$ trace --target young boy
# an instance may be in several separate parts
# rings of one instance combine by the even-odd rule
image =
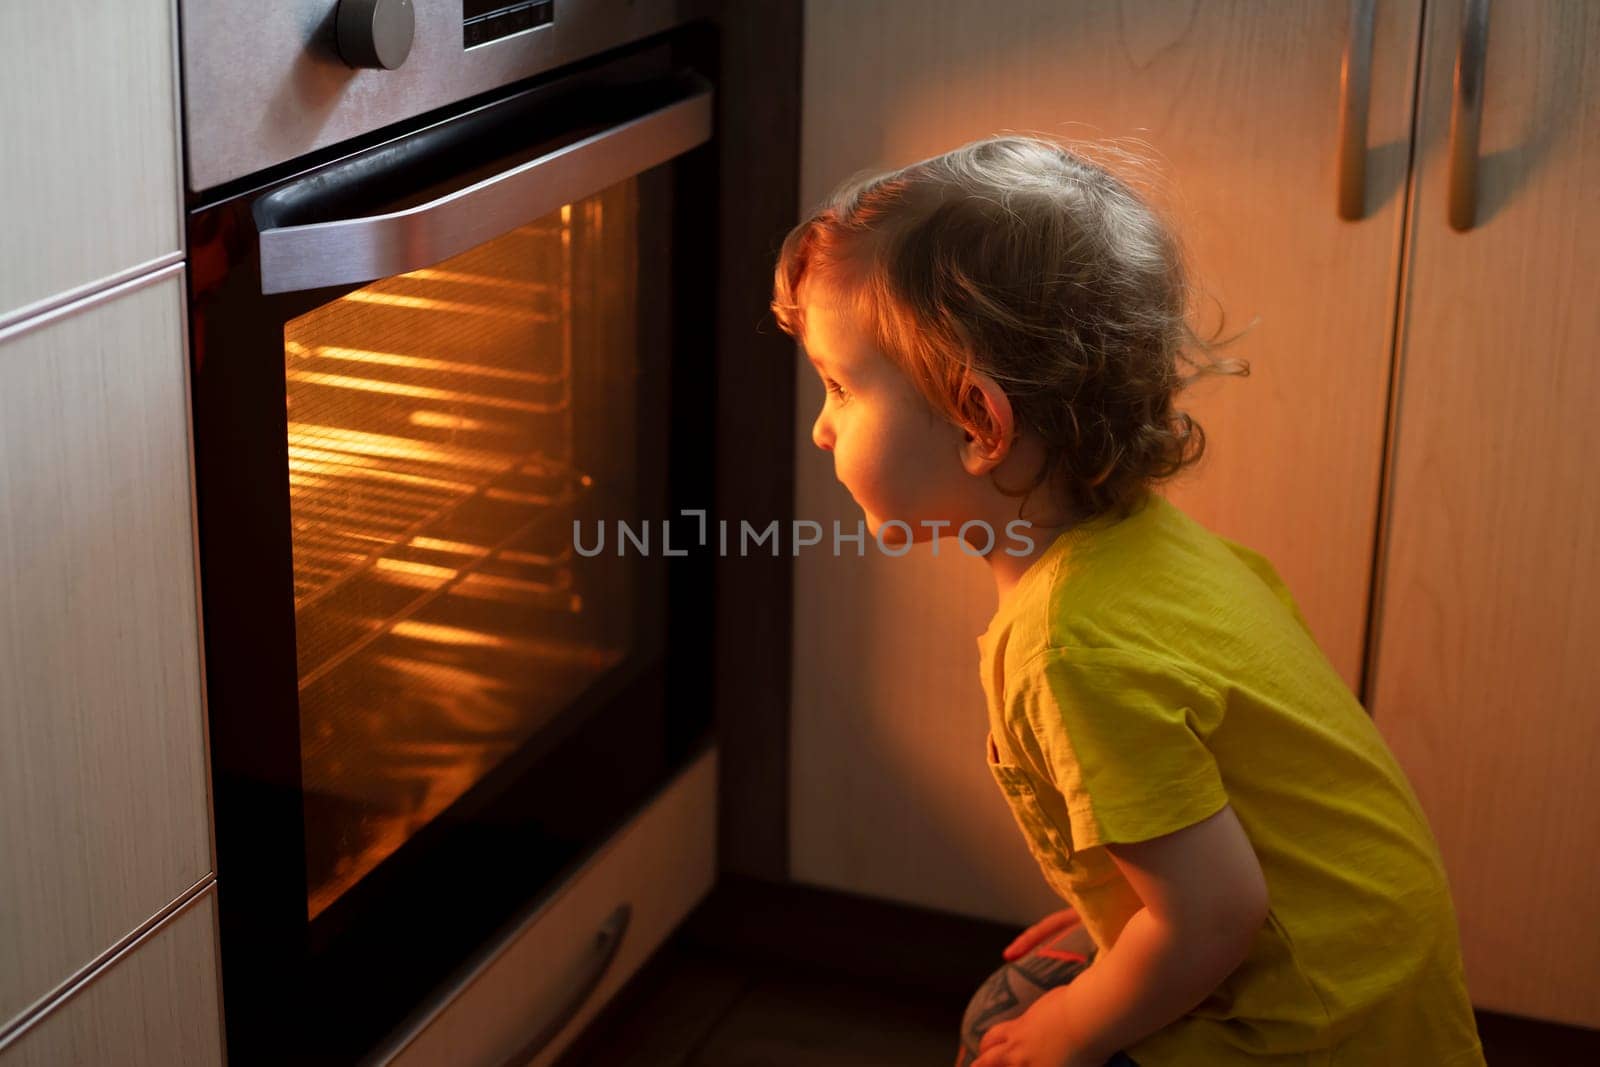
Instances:
[[[812,432],[875,534],[955,532],[990,560],[1000,605],[979,646],[989,716],[988,765],[1049,885],[1073,907],[1018,941],[1031,947],[1081,918],[1085,966],[1031,969],[1060,981],[1026,1004],[1011,973],[975,997],[983,1032],[965,1035],[975,1067],[1207,1064],[1482,1064],[1445,876],[1423,813],[1369,718],[1318,648],[1270,562],[1198,525],[1151,488],[1199,459],[1205,438],[1173,401],[1198,374],[1247,372],[1187,327],[1188,296],[1178,243],[1141,200],[1106,170],[1045,140],[1001,136],[844,187],[786,238],[777,267],[773,307],[783,327],[802,341],[828,392]],[[1032,522],[1033,550],[1000,549],[995,533],[1019,517]],[[1075,958],[1055,944],[1018,957],[1022,964]]]

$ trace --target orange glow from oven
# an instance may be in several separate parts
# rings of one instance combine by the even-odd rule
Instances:
[[[519,309],[389,293],[378,293],[367,290],[360,290],[348,294],[340,299],[350,302],[376,304],[430,311],[440,311],[477,316],[489,315],[502,320],[525,320],[537,322],[549,322],[554,321],[551,315]]]
[[[632,464],[634,418],[625,396],[577,413],[576,374],[597,375],[590,383],[632,379],[637,373],[633,319],[636,191],[631,180],[438,265],[375,282],[285,324],[285,374],[303,785],[306,794],[307,914],[314,919],[631,653],[633,579],[614,571],[597,590],[585,584],[569,540],[577,502],[585,492],[631,492],[590,454],[602,440],[620,462]],[[573,326],[575,277],[583,278],[581,333]],[[595,346],[577,361],[574,344]]]

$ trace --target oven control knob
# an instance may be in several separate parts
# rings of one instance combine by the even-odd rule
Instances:
[[[397,69],[406,61],[412,46],[414,34],[414,14],[412,0],[340,0],[336,18],[337,49],[346,63],[355,68]]]

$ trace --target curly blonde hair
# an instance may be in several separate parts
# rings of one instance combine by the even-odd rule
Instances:
[[[1001,492],[1025,498],[1051,478],[1079,520],[1132,511],[1149,487],[1194,464],[1204,452],[1205,434],[1193,417],[1175,407],[1176,396],[1203,374],[1249,375],[1248,361],[1216,359],[1214,350],[1237,339],[1202,339],[1188,324],[1190,292],[1181,244],[1150,206],[1104,166],[1048,140],[1010,135],[984,139],[895,171],[853,177],[786,236],[776,265],[772,309],[784,331],[804,341],[803,309],[796,298],[803,278],[825,283],[867,323],[879,349],[907,375],[937,413],[987,439],[997,436],[971,372],[981,370],[1001,385],[1012,405],[1017,432],[1038,436],[1048,458],[1031,484]]]

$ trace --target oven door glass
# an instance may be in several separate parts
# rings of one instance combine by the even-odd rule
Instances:
[[[592,545],[602,523],[638,512],[636,280],[638,189],[632,178],[435,265],[368,284],[285,323],[284,348],[308,915],[317,916],[517,750],[599,679],[638,655],[635,612],[651,612],[654,588],[641,581],[640,556],[576,552],[580,530]]]

